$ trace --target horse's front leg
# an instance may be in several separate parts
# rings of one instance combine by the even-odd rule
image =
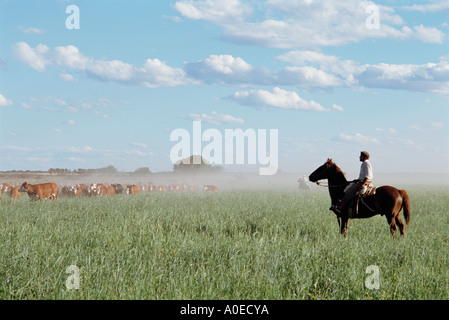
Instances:
[[[345,237],[346,234],[348,229],[349,218],[348,218],[347,214],[343,214],[340,218],[339,225],[340,223],[340,231],[342,236]]]

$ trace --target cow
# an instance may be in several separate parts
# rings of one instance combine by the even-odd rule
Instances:
[[[103,184],[99,183],[92,183],[90,186],[90,195],[97,196],[109,196],[108,187]]]
[[[70,186],[70,190],[76,198],[77,197],[81,197],[83,195],[83,191],[81,185],[79,184],[74,185]]]
[[[139,194],[140,192],[140,187],[137,185],[128,185],[127,188],[127,194],[132,195]]]
[[[158,187],[152,184],[149,184],[148,189],[149,192],[156,192],[158,191]]]
[[[108,196],[114,196],[115,194],[115,190],[114,186],[110,185],[108,186],[107,187]]]
[[[9,193],[11,191],[12,187],[13,186],[9,183],[4,183],[0,184],[0,194],[3,190],[4,193]]]
[[[52,199],[53,202],[57,199],[58,191],[57,185],[54,183],[49,183],[37,184],[33,185],[26,182],[24,182],[20,187],[18,191],[21,192],[27,192],[31,200],[38,200],[42,201],[45,199]]]
[[[68,186],[59,186],[58,188],[60,191],[60,195],[66,197],[73,197],[74,195],[70,187]]]
[[[204,191],[214,192],[218,192],[218,187],[213,185],[204,185],[203,190]]]
[[[84,196],[90,196],[90,190],[89,186],[88,186],[85,184],[79,184],[77,185],[78,187],[81,191],[81,195]]]
[[[20,186],[19,184],[18,186],[16,186],[12,187],[10,192],[10,196],[12,200],[17,199],[19,199],[21,197],[21,193],[19,192]]]
[[[115,194],[122,194],[124,193],[124,189],[123,185],[119,184],[114,184],[110,185],[113,186]]]

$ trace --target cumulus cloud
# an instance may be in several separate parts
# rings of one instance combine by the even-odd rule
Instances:
[[[299,70],[304,74],[305,69],[309,71],[309,78],[293,77],[297,80],[296,85],[304,87],[311,85],[324,88],[328,86],[333,87],[358,87],[398,89],[414,91],[436,93],[445,95],[449,95],[449,60],[448,56],[440,57],[439,62],[431,62],[419,65],[417,64],[393,64],[381,63],[373,65],[367,64],[361,64],[352,60],[343,60],[337,57],[326,55],[320,52],[294,50],[277,57],[279,60],[293,64],[295,67],[287,67],[279,73],[288,75],[287,71],[291,74],[295,71]],[[314,66],[306,66],[309,63]]]
[[[399,39],[417,39],[428,42],[439,43],[443,40],[441,32],[435,28],[407,26],[400,15],[391,7],[375,4],[370,1],[349,0],[345,1],[307,1],[285,0],[271,0],[257,5],[257,10],[238,0],[229,1],[219,0],[207,0],[203,1],[178,1],[175,5],[175,9],[183,16],[191,19],[208,21],[218,25],[222,28],[222,35],[226,40],[265,47],[288,48],[314,48],[332,46],[339,46],[368,39],[384,38]],[[382,26],[377,29],[366,28],[366,21],[369,15],[365,10],[370,6],[374,6],[379,9]],[[426,38],[422,37],[425,33],[431,37]]]
[[[273,75],[267,68],[261,67],[254,67],[241,58],[228,55],[211,55],[205,59],[195,62],[185,64],[185,70],[188,76],[203,82],[211,83],[215,82],[223,84],[234,85],[244,85],[259,84],[263,83],[267,84],[273,82]]]
[[[32,68],[40,72],[44,72],[46,68],[51,62],[49,59],[49,49],[46,45],[40,44],[35,48],[31,48],[27,43],[23,42],[17,42],[13,47],[13,54],[15,58],[26,64]]]
[[[329,111],[331,109],[325,108],[318,103],[312,100],[308,101],[300,97],[296,92],[284,90],[276,87],[271,91],[261,90],[239,91],[228,97],[228,98],[237,102],[242,105],[258,108],[265,108],[267,107],[283,109],[296,110],[323,111]]]
[[[175,9],[184,16],[191,19],[211,21],[217,23],[225,23],[240,20],[252,13],[252,9],[250,5],[245,4],[238,0],[213,0],[199,1],[193,2],[195,1],[180,1],[175,3]]]
[[[304,50],[294,50],[280,55],[276,59],[291,64],[278,70],[271,70],[263,66],[254,66],[242,58],[229,55],[212,55],[195,62],[186,62],[183,69],[169,66],[157,58],[148,60],[140,67],[118,60],[98,60],[84,56],[75,46],[57,47],[51,49],[41,43],[33,49],[27,43],[19,42],[14,45],[14,56],[23,63],[40,72],[45,71],[48,66],[59,66],[64,68],[64,73],[59,75],[63,81],[73,81],[73,76],[65,72],[67,68],[83,73],[89,77],[102,81],[111,81],[129,85],[145,86],[149,88],[168,87],[206,83],[217,83],[223,85],[247,87],[248,86],[293,86],[308,90],[329,90],[340,87],[359,88],[382,88],[415,91],[449,95],[449,56],[440,57],[439,61],[422,64],[361,64],[355,61],[343,59],[317,51]],[[423,35],[428,29],[422,29]]]
[[[86,56],[81,53],[78,48],[72,45],[63,47],[61,46],[51,49],[45,45],[40,44],[35,48],[31,48],[26,42],[18,42],[13,47],[13,53],[14,57],[23,63],[40,72],[45,71],[48,66],[55,65],[83,72],[88,76],[104,81],[112,81],[130,85],[138,85],[153,88],[164,86],[174,86],[192,84],[196,82],[187,77],[183,69],[173,68],[157,59],[147,59],[142,67],[137,67],[131,64],[123,62],[119,60],[97,60]],[[73,78],[69,76],[65,75],[61,78],[67,81]]]

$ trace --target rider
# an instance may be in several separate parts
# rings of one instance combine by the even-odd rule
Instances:
[[[369,160],[370,156],[367,151],[361,151],[359,159],[362,162],[360,170],[359,178],[351,182],[344,190],[345,194],[342,200],[335,206],[334,205],[328,208],[338,214],[340,214],[346,204],[350,203],[351,199],[354,197],[357,192],[369,186],[373,178],[373,173],[371,164]]]

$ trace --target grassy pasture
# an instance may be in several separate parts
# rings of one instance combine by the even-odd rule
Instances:
[[[158,193],[106,198],[60,198],[55,202],[30,202],[27,195],[16,201],[2,199],[0,206],[0,299],[270,299],[449,299],[449,191],[447,187],[413,187],[407,188],[411,200],[412,208],[410,228],[403,239],[398,234],[395,242],[391,239],[385,217],[377,216],[370,219],[350,221],[348,236],[344,239],[340,236],[336,218],[328,209],[330,202],[326,189],[303,192],[296,190],[274,191],[224,191],[217,194]],[[372,265],[378,266],[380,276],[379,289],[369,289],[365,286],[366,268]],[[67,290],[66,281],[70,274],[65,271],[71,265],[78,266],[80,273],[79,290]]]

